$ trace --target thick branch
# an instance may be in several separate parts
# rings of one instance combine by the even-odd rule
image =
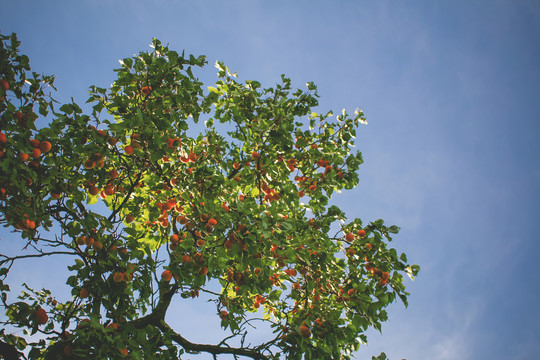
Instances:
[[[136,328],[141,329],[149,325],[154,326],[170,336],[172,340],[181,346],[186,350],[192,352],[206,352],[214,355],[223,354],[230,354],[249,357],[255,360],[269,360],[267,357],[255,350],[244,348],[235,348],[216,345],[200,344],[193,343],[187,340],[173,330],[164,320],[166,312],[174,295],[178,289],[178,285],[171,285],[162,282],[160,285],[160,298],[158,303],[151,313],[141,318],[132,321],[130,324]]]
[[[245,348],[221,347],[221,346],[205,344],[199,344],[193,343],[187,340],[179,334],[174,331],[163,319],[159,324],[155,324],[159,329],[170,336],[172,340],[176,342],[186,350],[190,352],[206,352],[214,355],[227,354],[249,357],[255,360],[269,360],[269,358],[262,354],[254,350]]]

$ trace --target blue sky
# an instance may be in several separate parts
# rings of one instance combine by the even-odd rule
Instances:
[[[152,37],[188,53],[208,55],[209,67],[199,76],[210,85],[215,78],[214,60],[222,60],[243,79],[255,79],[270,87],[285,73],[297,88],[312,80],[319,86],[320,111],[362,108],[370,124],[360,129],[356,145],[365,158],[359,188],[334,199],[349,215],[368,221],[380,218],[402,227],[393,246],[409,255],[409,260],[423,268],[416,282],[407,282],[411,295],[408,310],[398,303],[390,306],[390,319],[383,327],[382,334],[369,332],[369,345],[358,353],[357,359],[368,359],[384,350],[391,359],[531,359],[540,357],[540,289],[538,260],[540,238],[536,229],[540,221],[540,124],[540,3],[534,0],[446,1],[421,0],[417,1],[173,1],[33,1],[5,1],[0,32],[17,33],[35,71],[57,75],[58,100],[85,103],[89,85],[108,86],[113,80],[118,60],[147,49]],[[190,331],[194,337],[209,336],[211,326]],[[45,274],[36,273],[32,281],[40,287]],[[7,233],[0,229],[0,246],[6,246]],[[189,304],[187,313],[206,309]],[[193,320],[183,317],[183,323],[189,326]]]

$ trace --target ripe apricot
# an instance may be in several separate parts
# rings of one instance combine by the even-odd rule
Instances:
[[[212,218],[208,220],[208,225],[212,226],[216,226],[217,224],[217,220],[213,218]]]
[[[28,160],[29,156],[28,154],[24,153],[19,153],[18,158],[20,161],[25,162]]]
[[[31,230],[35,229],[36,225],[35,222],[29,219],[25,219],[23,224],[26,229]]]
[[[134,221],[134,216],[131,214],[127,214],[129,215],[126,215],[125,220],[127,224],[128,222],[128,224]]]
[[[123,348],[125,349],[119,349],[120,354],[126,356],[130,353],[129,352],[127,348]]]
[[[80,236],[76,241],[78,245],[82,245],[81,246],[86,244],[86,236]]]
[[[295,269],[291,269],[287,272],[288,274],[289,275],[293,277],[297,276],[297,270]]]
[[[30,139],[32,140],[29,140],[31,146],[33,146],[35,148],[39,148],[40,144],[39,140],[35,139]]]
[[[311,332],[309,328],[304,324],[299,329],[301,335],[305,338],[309,338],[311,336]]]
[[[200,269],[199,274],[203,276],[207,275],[208,271],[208,267],[204,267]]]
[[[92,159],[87,159],[84,163],[83,165],[85,169],[89,170],[94,168],[96,164],[95,161],[91,160]]]
[[[254,160],[258,160],[260,158],[260,154],[258,152],[254,151],[251,154],[251,155]]]
[[[115,272],[113,275],[113,281],[116,282],[120,282],[124,280],[124,273],[122,272]]]
[[[101,242],[96,240],[96,242],[95,240],[92,246],[95,251],[100,251],[103,247],[103,246]]]
[[[34,148],[31,153],[32,158],[36,159],[40,157],[41,156],[41,152],[39,148]]]
[[[112,146],[117,145],[115,144],[119,141],[114,137],[108,137],[107,142]]]
[[[359,230],[358,232],[358,236],[361,238],[363,238],[366,234],[365,230]]]
[[[170,270],[166,270],[162,273],[161,277],[163,281],[164,279],[164,281],[169,282],[172,278],[172,274]]]
[[[52,147],[51,143],[47,141],[42,141],[39,146],[42,153],[46,153],[50,151]]]
[[[240,164],[238,162],[234,162],[236,163],[233,163],[233,167],[236,171],[237,170],[240,168]]]
[[[194,153],[190,153],[188,157],[188,158],[191,162],[195,162],[197,159],[197,155]]]
[[[169,239],[170,239],[171,243],[176,244],[179,242],[179,238],[177,234],[172,234]]]
[[[35,312],[35,317],[39,325],[40,324],[46,324],[48,320],[48,316],[46,312],[43,308],[39,307]]]
[[[141,93],[144,95],[148,95],[152,90],[152,87],[150,86],[146,86],[141,89]]]
[[[133,147],[130,145],[129,145],[125,147],[124,150],[127,155],[132,155],[134,150],[133,151]]]
[[[349,242],[353,241],[354,239],[354,234],[350,233],[347,233],[345,236],[345,240]]]
[[[190,261],[191,260],[189,255],[185,254],[181,257],[182,262],[185,263],[189,263]]]
[[[86,288],[81,288],[79,295],[80,298],[83,299],[88,298],[90,294],[88,289]]]
[[[85,242],[88,247],[93,246],[93,245],[95,241],[96,240],[92,237],[86,237],[86,242]]]
[[[115,190],[114,191],[114,186],[110,184],[109,184],[105,187],[104,192],[105,194],[109,196],[114,194]]]
[[[1,132],[0,133],[0,142],[2,143],[6,143],[7,141],[7,137],[5,133]]]
[[[234,243],[232,240],[229,239],[225,241],[224,246],[227,250],[229,250],[233,247]]]
[[[111,329],[115,331],[119,330],[118,329],[118,325],[115,323],[113,322],[109,324],[106,327],[106,328]]]
[[[9,88],[10,86],[8,81],[4,79],[0,79],[0,87],[5,91],[9,90]]]
[[[91,186],[88,188],[88,192],[92,195],[94,196],[97,195],[100,191],[100,189],[95,186]]]

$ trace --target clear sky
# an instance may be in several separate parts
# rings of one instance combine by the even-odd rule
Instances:
[[[411,294],[407,310],[398,302],[389,308],[390,320],[382,326],[382,334],[369,332],[369,345],[356,354],[358,359],[368,359],[384,350],[391,359],[527,360],[540,358],[540,273],[538,262],[540,251],[540,139],[540,2],[533,0],[450,0],[248,1],[106,0],[3,1],[0,30],[3,34],[16,32],[22,42],[22,52],[30,56],[32,68],[39,73],[57,74],[58,100],[85,103],[89,85],[108,86],[113,80],[118,60],[147,49],[153,36],[177,50],[207,55],[210,65],[200,76],[209,86],[215,78],[214,60],[222,60],[243,79],[254,79],[269,87],[279,81],[281,73],[291,77],[296,88],[311,80],[318,85],[321,97],[319,112],[363,109],[370,124],[361,128],[356,144],[366,160],[360,171],[360,187],[334,200],[351,216],[369,221],[381,218],[402,228],[393,245],[423,268],[415,282],[406,281]],[[196,318],[191,315],[203,307],[179,307],[176,316],[196,342],[212,336],[212,326],[196,327],[206,315]],[[36,262],[32,281],[37,287],[51,277],[53,263],[47,272],[40,271]],[[7,233],[0,229],[0,246],[6,246]]]

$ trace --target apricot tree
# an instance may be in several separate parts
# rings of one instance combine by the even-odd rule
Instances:
[[[279,84],[264,89],[258,81],[239,82],[224,64],[216,62],[219,80],[206,89],[193,73],[206,63],[205,57],[179,54],[153,39],[153,50],[123,60],[110,89],[91,86],[88,115],[75,102],[58,106],[51,97],[54,77],[31,74],[28,58],[18,53],[19,40],[14,35],[1,37],[0,60],[0,222],[9,230],[20,235],[20,254],[0,254],[0,287],[5,315],[0,333],[0,354],[7,359],[88,359],[180,359],[200,353],[217,359],[222,355],[259,359],[346,359],[366,341],[365,332],[370,326],[378,329],[387,318],[385,307],[398,297],[407,305],[403,274],[416,275],[419,269],[388,245],[398,228],[380,220],[364,223],[358,218],[350,219],[329,200],[334,193],[357,186],[361,155],[351,151],[358,125],[365,120],[363,113],[317,114],[311,109],[318,105],[316,86],[308,82],[306,91],[292,89],[290,80],[283,75]],[[223,340],[212,345],[194,343],[164,317],[171,304],[195,298],[203,294],[215,303],[215,316],[226,331]],[[71,275],[65,281],[71,292],[70,298],[57,298],[48,290],[27,289],[14,300],[8,282],[13,263],[46,256],[66,263]],[[245,341],[246,334],[261,323],[274,331],[264,343],[252,344]]]

